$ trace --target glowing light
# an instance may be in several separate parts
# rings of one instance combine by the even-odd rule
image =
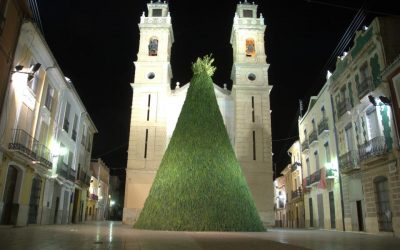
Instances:
[[[111,207],[115,205],[115,201],[113,199],[112,201],[111,199],[110,204]]]

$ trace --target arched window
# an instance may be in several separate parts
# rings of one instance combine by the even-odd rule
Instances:
[[[389,190],[388,181],[387,177],[379,176],[374,179],[374,180],[376,195],[376,205],[378,218],[379,228],[380,231],[393,231],[392,222],[392,213],[390,207]]]
[[[154,37],[152,38],[151,38],[148,46],[149,52],[149,56],[157,56],[158,50],[158,39]]]
[[[254,57],[256,55],[255,48],[255,44],[254,39],[250,38],[248,39],[246,39],[246,56],[249,57]]]

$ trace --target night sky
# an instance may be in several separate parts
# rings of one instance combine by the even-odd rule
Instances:
[[[91,0],[79,1],[37,0],[44,34],[48,44],[65,75],[71,79],[99,132],[95,135],[92,158],[101,157],[111,169],[111,174],[123,176],[125,172],[128,145],[132,91],[130,84],[133,80],[134,72],[133,62],[137,59],[139,36],[138,22],[143,11],[147,11],[146,0],[120,1]],[[269,84],[274,86],[271,95],[273,145],[274,159],[278,174],[289,161],[286,151],[298,135],[297,126],[299,99],[303,99],[305,111],[310,95],[316,95],[324,83],[327,69],[334,70],[335,60],[329,60],[332,55],[335,59],[338,55],[333,53],[362,4],[368,13],[362,25],[368,25],[373,17],[386,14],[399,15],[400,9],[394,1],[331,1],[327,0],[319,1],[264,1],[258,0],[259,10],[263,15],[267,26],[265,39],[267,61],[270,65],[269,72]],[[213,78],[215,83],[221,86],[226,82],[231,89],[230,73],[232,66],[232,49],[230,43],[230,37],[235,9],[238,1],[215,1],[169,0],[175,40],[172,50],[173,87],[178,80],[182,85],[191,79],[191,64],[197,57],[212,53],[215,58],[216,72]]]

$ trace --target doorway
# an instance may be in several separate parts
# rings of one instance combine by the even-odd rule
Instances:
[[[378,219],[379,229],[381,231],[391,232],[393,231],[392,222],[392,215],[390,207],[389,190],[387,177],[382,177],[378,177],[374,180],[377,197],[376,198],[376,203]]]
[[[13,202],[15,201],[14,197],[16,196],[16,189],[18,174],[18,169],[14,166],[10,166],[8,169],[7,177],[5,186],[4,195],[3,201],[4,201],[2,217],[1,218],[1,224],[10,225],[10,224],[14,224],[16,223],[16,219],[18,212],[18,204]]]
[[[310,221],[310,227],[313,227],[314,226],[313,221],[313,205],[312,198],[309,198],[309,205]]]
[[[324,213],[323,198],[323,194],[318,194],[317,197],[318,212],[318,216],[319,228],[324,228]]]
[[[330,211],[330,215],[331,229],[335,229],[336,227],[335,209],[334,195],[333,191],[330,191],[329,194]]]
[[[28,224],[36,224],[37,222],[37,217],[40,200],[41,187],[42,183],[40,177],[36,176],[33,179],[32,184],[30,200],[29,207],[28,220]]]
[[[362,204],[361,200],[357,200],[356,203],[357,213],[358,223],[358,227],[359,231],[364,231],[363,213],[362,208]]]

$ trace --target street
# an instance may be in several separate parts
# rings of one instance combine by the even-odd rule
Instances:
[[[1,241],[0,249],[39,249],[43,250],[52,249],[131,249],[138,250],[171,249],[175,250],[188,249],[192,250],[203,249],[211,249],[215,250],[226,249],[279,249],[324,249],[329,250],[355,249],[369,250],[382,249],[386,250],[399,249],[400,239],[389,235],[374,235],[362,233],[341,232],[322,230],[311,230],[271,229],[264,233],[236,233],[214,232],[176,232],[154,231],[136,230],[119,222],[110,222],[94,222],[82,224],[57,225],[17,227],[0,226]]]

